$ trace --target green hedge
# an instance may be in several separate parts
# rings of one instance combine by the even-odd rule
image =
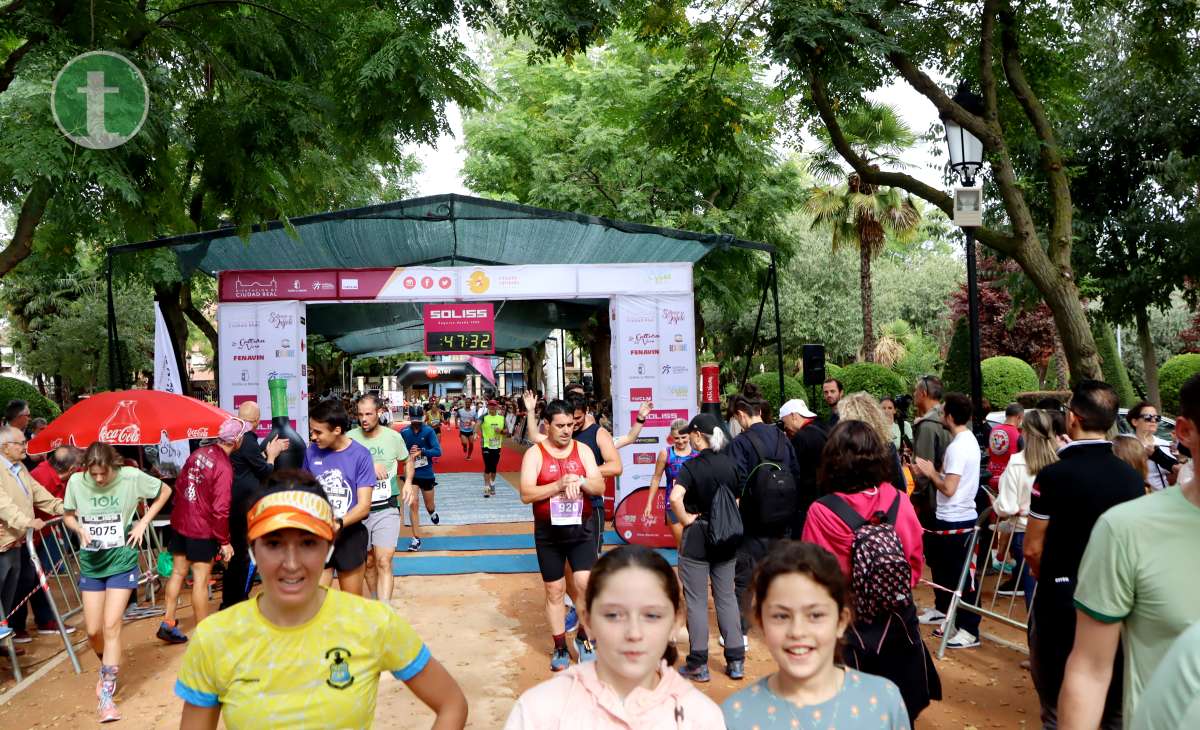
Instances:
[[[900,375],[889,369],[874,363],[861,362],[853,364],[841,369],[839,379],[842,383],[846,393],[864,391],[878,398],[891,397],[908,392],[908,386]]]
[[[5,407],[11,400],[18,399],[28,401],[31,417],[35,418],[40,417],[50,420],[61,414],[61,409],[52,401],[44,396],[33,386],[23,381],[10,377],[0,376],[0,408]]]
[[[1091,324],[1092,331],[1101,365],[1104,382],[1108,383],[1116,390],[1121,406],[1126,407],[1132,407],[1138,400],[1126,368],[1118,354],[1114,332],[1108,323],[1098,318],[1094,318]]]
[[[784,375],[785,397],[781,398],[779,391],[779,377],[777,372],[763,372],[749,378],[749,381],[757,386],[764,397],[772,405],[772,412],[776,413],[784,401],[794,398],[806,398],[804,385],[798,380],[790,376]]]
[[[948,350],[945,364],[941,376],[944,392],[951,392],[970,393],[970,340],[969,327],[965,317],[961,317],[955,324]]]
[[[992,410],[1002,410],[1010,403],[1014,402],[1019,393],[1038,390],[1040,383],[1036,372],[1029,364],[1018,358],[1007,356],[999,356],[986,359],[981,363],[983,383],[983,397],[990,402]]]
[[[1179,390],[1189,378],[1200,372],[1200,354],[1190,353],[1177,355],[1167,360],[1159,370],[1158,375],[1163,411],[1171,415],[1177,415],[1179,411]]]

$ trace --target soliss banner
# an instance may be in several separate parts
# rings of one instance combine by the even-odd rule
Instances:
[[[616,501],[618,506],[637,491],[650,486],[659,452],[670,447],[670,426],[678,420],[687,421],[697,413],[697,383],[693,297],[688,295],[617,296],[610,299],[610,323],[612,334],[614,437],[619,439],[634,426],[642,402],[653,402],[653,407],[636,442],[620,451],[623,470],[617,486]],[[613,528],[627,542],[660,546],[673,541],[664,516],[666,490],[664,476],[649,517],[644,516],[645,494],[638,494],[637,509],[617,509]]]
[[[220,407],[234,413],[243,402],[254,401],[260,406],[261,420],[256,430],[260,437],[270,432],[272,415],[268,378],[281,377],[287,380],[287,403],[289,420],[300,435],[307,435],[308,384],[305,304],[297,301],[223,304],[218,308],[220,376],[219,389]]]

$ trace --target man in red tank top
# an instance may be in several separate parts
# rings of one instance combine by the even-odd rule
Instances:
[[[547,439],[526,451],[523,458],[519,488],[521,500],[533,507],[535,546],[545,590],[547,615],[554,641],[551,669],[559,672],[570,667],[570,657],[566,644],[565,567],[570,564],[579,596],[585,595],[589,571],[597,559],[595,547],[595,521],[590,519],[592,507],[590,497],[603,494],[604,482],[591,451],[572,440],[574,421],[572,409],[564,400],[554,400],[547,404],[544,413],[547,425]],[[577,642],[589,642],[581,626]]]

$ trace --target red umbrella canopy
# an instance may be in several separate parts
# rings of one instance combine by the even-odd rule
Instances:
[[[190,397],[154,390],[128,390],[98,393],[78,403],[57,418],[31,441],[28,449],[31,454],[44,453],[63,445],[74,445],[84,449],[97,441],[118,445],[157,445],[165,437],[171,440],[215,438],[222,423],[231,416],[219,408]]]

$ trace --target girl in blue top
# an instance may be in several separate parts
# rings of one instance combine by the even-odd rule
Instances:
[[[899,690],[887,679],[840,667],[839,643],[850,624],[847,581],[835,557],[819,545],[782,540],[758,566],[752,588],[754,599],[754,615],[762,630],[764,641],[779,670],[730,697],[722,706],[728,730],[748,730],[761,727],[901,730],[911,727]]]
[[[672,446],[658,453],[654,475],[650,483],[650,489],[643,517],[650,518],[655,510],[656,498],[662,477],[666,475],[666,487],[664,499],[665,520],[673,535],[677,546],[681,544],[683,527],[670,505],[670,496],[672,487],[684,463],[696,457],[700,453],[692,449],[688,434],[684,432],[689,422],[684,419],[676,419],[670,425],[670,436]]]

